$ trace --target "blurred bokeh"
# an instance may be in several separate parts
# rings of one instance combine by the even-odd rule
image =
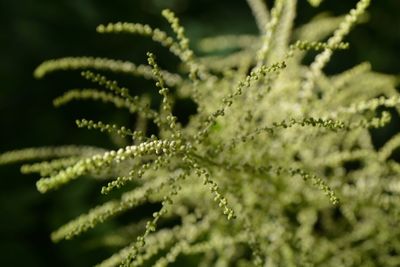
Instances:
[[[172,69],[176,68],[177,59],[168,54],[167,50],[142,37],[117,35],[100,35],[95,32],[96,26],[101,23],[123,21],[148,23],[169,31],[168,26],[159,14],[163,8],[169,8],[178,14],[193,44],[201,38],[220,34],[235,33],[257,33],[256,26],[245,0],[135,0],[131,1],[57,0],[18,0],[12,1],[0,0],[0,152],[20,148],[45,145],[86,144],[111,147],[108,137],[96,132],[76,129],[73,121],[77,118],[86,118],[124,123],[131,122],[125,113],[116,112],[111,108],[96,104],[76,104],[58,109],[52,108],[52,99],[69,89],[88,85],[77,72],[55,73],[42,80],[35,80],[32,74],[35,67],[46,59],[68,56],[101,56],[127,60],[140,64],[146,63],[146,51],[155,52],[164,68]],[[68,220],[87,210],[96,202],[101,201],[98,186],[89,181],[82,180],[58,191],[43,195],[37,192],[35,186],[36,176],[24,176],[20,174],[18,165],[0,167],[0,266],[90,266],[104,259],[112,252],[82,238],[53,245],[49,238],[50,232]],[[339,72],[355,64],[370,60],[374,70],[394,74],[400,74],[399,58],[400,54],[400,0],[373,1],[369,14],[369,22],[357,26],[347,39],[351,44],[351,49],[337,54],[326,70],[332,73]],[[297,25],[304,23],[320,12],[328,10],[334,15],[345,14],[357,1],[340,1],[326,0],[319,8],[313,9],[304,1],[299,1]],[[139,94],[144,92],[153,95],[156,91],[151,83],[138,79],[117,76],[123,83]],[[376,141],[378,145],[399,127],[393,124],[392,129],[376,133]],[[183,117],[191,108],[183,106],[180,111]]]

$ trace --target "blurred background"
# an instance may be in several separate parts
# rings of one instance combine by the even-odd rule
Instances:
[[[169,27],[160,14],[162,8],[170,8],[179,16],[193,45],[201,38],[220,34],[239,33],[257,33],[256,25],[245,0],[135,0],[131,1],[57,0],[18,0],[12,1],[0,0],[0,153],[7,150],[46,145],[85,144],[111,147],[108,136],[97,132],[77,129],[73,121],[78,118],[84,118],[129,124],[132,120],[124,113],[103,105],[83,102],[56,109],[52,105],[52,99],[69,89],[88,85],[77,72],[61,72],[52,74],[42,80],[34,80],[32,73],[36,66],[48,59],[69,56],[95,56],[129,60],[141,65],[146,62],[146,51],[156,52],[162,67],[172,70],[176,69],[177,59],[169,55],[167,50],[140,36],[110,35],[100,35],[95,32],[96,26],[101,23],[122,21],[146,23],[169,31]],[[49,238],[50,232],[102,200],[99,191],[99,186],[83,179],[58,191],[42,195],[35,190],[36,176],[24,176],[19,173],[19,165],[0,166],[0,266],[90,266],[109,256],[114,249],[105,249],[88,240],[87,236],[58,244],[52,244]],[[369,11],[369,22],[357,26],[347,39],[351,45],[350,51],[338,52],[326,70],[331,73],[336,73],[364,61],[371,61],[374,70],[387,73],[400,74],[399,58],[400,54],[400,0],[395,0],[373,1]],[[300,1],[296,21],[297,25],[304,23],[317,14],[327,10],[336,15],[344,14],[354,6],[357,1],[340,1],[326,0],[321,6],[315,9],[309,6],[306,1]],[[151,83],[135,78],[115,76],[138,95],[144,92],[156,96],[156,90]],[[392,133],[399,130],[398,125],[392,125],[390,130],[377,131],[375,141],[378,146]],[[193,111],[192,105],[183,103],[177,111],[183,118]],[[130,220],[125,217],[120,220]]]

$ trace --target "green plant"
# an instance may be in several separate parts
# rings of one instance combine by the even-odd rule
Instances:
[[[196,57],[189,46],[189,42],[179,21],[170,10],[162,12],[176,35],[175,39],[159,29],[136,23],[112,23],[96,28],[99,33],[132,33],[149,37],[168,49],[182,61],[182,74],[175,74],[161,69],[152,53],[148,53],[148,65],[101,58],[68,58],[46,61],[34,71],[38,79],[56,70],[81,69],[84,78],[105,89],[73,89],[53,101],[56,107],[74,100],[94,100],[106,102],[137,115],[136,129],[85,119],[76,120],[77,127],[100,130],[119,136],[128,143],[117,150],[77,146],[34,148],[7,152],[0,155],[0,164],[30,160],[43,160],[38,163],[22,165],[22,173],[40,173],[37,189],[44,194],[78,178],[91,176],[108,179],[101,191],[105,195],[118,188],[120,196],[98,206],[56,230],[51,236],[55,242],[72,238],[123,212],[148,203],[159,203],[160,208],[153,216],[107,236],[103,240],[118,236],[126,246],[98,266],[138,266],[151,263],[157,266],[164,266],[175,261],[179,255],[201,255],[198,260],[200,266],[399,266],[399,231],[395,228],[398,218],[399,183],[396,179],[400,165],[389,157],[400,143],[398,134],[377,151],[372,144],[369,129],[382,127],[391,120],[387,108],[400,106],[400,98],[394,77],[373,72],[368,62],[331,77],[321,71],[331,58],[333,50],[347,49],[348,45],[342,41],[369,4],[369,0],[361,0],[349,14],[340,18],[321,16],[292,32],[296,0],[277,0],[269,13],[261,0],[248,0],[260,29],[260,35],[221,36],[204,39],[198,47],[211,56]],[[152,109],[148,96],[132,96],[130,90],[92,70],[127,73],[153,80],[162,99],[158,110]],[[190,96],[197,105],[197,112],[184,127],[173,110],[175,99]],[[308,51],[321,51],[310,66],[303,65],[302,60]],[[147,135],[147,123],[152,123],[158,127],[157,135]],[[221,50],[235,50],[227,55],[213,52]],[[309,1],[315,6],[322,1]]]

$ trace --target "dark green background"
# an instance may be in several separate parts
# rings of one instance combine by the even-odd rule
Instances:
[[[74,119],[84,117],[103,121],[130,122],[124,113],[115,113],[111,108],[93,104],[75,105],[55,110],[51,104],[52,99],[68,89],[88,85],[80,76],[78,72],[56,73],[41,81],[33,79],[32,72],[43,60],[66,56],[103,56],[129,60],[138,63],[145,63],[145,53],[150,50],[157,54],[163,67],[173,69],[177,62],[166,50],[144,38],[132,36],[97,35],[94,28],[101,23],[123,21],[148,23],[168,30],[167,25],[160,15],[161,9],[168,7],[177,13],[193,42],[199,38],[224,33],[257,33],[256,26],[244,0],[142,0],[120,1],[66,0],[20,0],[12,1],[0,0],[0,152],[29,146],[72,144],[85,144],[110,146],[107,138],[98,133],[74,128]],[[47,195],[41,195],[36,191],[35,184],[37,177],[19,175],[19,165],[0,166],[0,266],[89,266],[108,256],[110,251],[96,248],[84,238],[53,245],[49,239],[49,233],[61,224],[90,208],[96,202],[102,201],[96,184],[83,180]],[[400,0],[374,0],[369,10],[370,20],[367,24],[359,25],[347,39],[351,44],[351,49],[336,55],[333,62],[328,66],[328,71],[334,73],[366,60],[371,62],[375,70],[396,74],[400,73],[399,55],[400,39]],[[329,10],[334,14],[343,14],[355,5],[356,1],[340,0],[327,0],[319,9],[313,9],[301,0],[297,21],[300,25],[319,12]],[[150,83],[136,79],[117,76],[123,83],[139,93],[146,92],[152,94],[156,91]],[[376,140],[379,146],[394,129],[378,133]],[[183,118],[189,108],[183,106],[178,112]]]

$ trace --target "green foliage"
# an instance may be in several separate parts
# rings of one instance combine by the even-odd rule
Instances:
[[[355,8],[342,18],[322,17],[293,30],[297,2],[277,0],[269,13],[263,1],[248,0],[260,31],[260,36],[217,36],[203,40],[198,48],[213,55],[197,57],[191,49],[183,27],[172,11],[166,9],[161,13],[169,23],[176,38],[157,28],[135,23],[113,23],[98,26],[97,31],[102,34],[119,33],[138,34],[152,39],[168,49],[182,61],[181,75],[162,70],[153,53],[147,53],[148,65],[136,65],[130,62],[98,58],[64,58],[45,62],[36,69],[35,76],[40,78],[56,70],[82,69],[84,78],[108,92],[97,89],[73,89],[53,101],[56,107],[72,101],[91,99],[111,103],[138,116],[136,128],[86,119],[76,120],[77,126],[117,135],[128,143],[115,150],[75,146],[29,149],[7,152],[0,155],[0,164],[37,159],[45,161],[22,166],[23,173],[38,172],[41,176],[37,183],[38,190],[43,193],[53,190],[81,177],[100,177],[103,184],[101,193],[108,194],[117,189],[108,200],[62,226],[50,235],[54,242],[73,238],[129,210],[151,203],[158,203],[159,210],[130,228],[139,229],[133,239],[122,230],[109,235],[119,235],[122,249],[97,266],[166,266],[179,258],[194,255],[200,266],[400,266],[400,232],[397,228],[398,217],[399,183],[397,179],[400,167],[390,156],[400,144],[400,138],[397,134],[380,149],[373,148],[369,129],[383,127],[392,119],[386,108],[400,106],[395,77],[372,72],[367,62],[332,77],[322,72],[334,51],[349,48],[343,40],[371,1],[360,0]],[[132,96],[129,89],[92,70],[117,72],[152,79],[162,99],[159,110],[151,109],[147,95]],[[177,99],[190,96],[197,106],[197,111],[184,126],[173,108]],[[307,51],[321,51],[309,67],[302,63]],[[148,121],[158,128],[157,134],[149,134]],[[217,52],[233,49],[233,53],[221,55]],[[308,1],[314,6],[322,1]],[[356,167],[348,167],[356,161]]]

